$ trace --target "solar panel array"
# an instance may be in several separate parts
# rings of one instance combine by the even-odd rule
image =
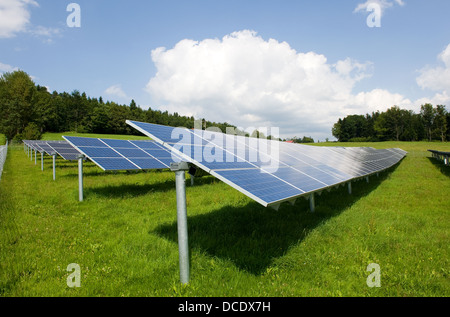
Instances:
[[[77,160],[79,155],[80,155],[80,152],[73,147],[68,143],[64,141],[54,141],[46,143],[60,156],[65,160],[71,161],[73,160]]]
[[[77,158],[80,153],[72,146],[68,142],[64,141],[51,141],[29,140],[24,140],[25,145],[26,145],[32,149],[37,151],[41,153],[45,153],[49,155],[57,154],[65,160],[77,160]]]
[[[195,165],[245,194],[264,206],[269,206],[292,200],[304,195],[379,172],[396,164],[405,156],[406,152],[400,149],[390,149],[378,150],[370,148],[319,147],[288,143],[263,139],[258,139],[203,130],[191,130],[127,120],[128,124],[153,139],[184,160]]]
[[[435,150],[429,150],[427,151],[431,152],[433,157],[444,162],[445,165],[450,165],[450,152],[441,151]]]
[[[147,140],[138,141],[132,140],[121,140],[97,138],[73,137],[62,136],[69,144],[104,170],[133,170],[156,169],[165,169],[170,167],[170,163],[174,161],[169,150],[153,141]]]

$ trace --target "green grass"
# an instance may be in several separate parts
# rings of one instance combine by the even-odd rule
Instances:
[[[419,142],[413,143],[387,142],[383,143],[319,144],[349,146],[398,147],[410,152],[401,163],[376,177],[354,183],[352,196],[344,186],[316,196],[316,213],[308,213],[308,201],[300,198],[295,205],[283,204],[278,211],[261,206],[229,186],[209,176],[196,180],[194,187],[187,186],[188,225],[191,260],[191,283],[182,286],[179,280],[174,173],[167,171],[105,173],[90,162],[84,165],[84,202],[78,202],[78,179],[76,162],[57,161],[56,181],[52,180],[51,158],[46,157],[44,171],[27,157],[21,146],[11,146],[0,185],[0,296],[450,296],[449,253],[450,168],[431,158],[426,149],[449,149],[449,144]],[[365,282],[369,274],[366,270],[369,263],[379,263],[381,271],[381,287],[369,288]],[[66,269],[72,262],[81,266],[81,288],[69,288],[65,282],[69,274]],[[44,139],[56,139],[59,135],[45,135]]]
[[[0,145],[5,145],[6,143],[6,138],[4,134],[0,134]]]

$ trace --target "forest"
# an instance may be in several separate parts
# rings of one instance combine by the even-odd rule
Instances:
[[[0,78],[0,133],[4,134],[8,140],[20,141],[25,139],[30,140],[40,139],[41,135],[46,132],[64,132],[73,131],[79,133],[94,133],[105,134],[140,135],[138,131],[126,124],[125,120],[132,120],[178,127],[194,128],[195,117],[180,116],[177,112],[171,114],[166,111],[155,110],[151,109],[144,110],[137,105],[133,99],[129,105],[121,105],[111,101],[104,102],[102,98],[91,98],[75,89],[72,93],[52,91],[52,93],[48,92],[46,87],[36,85],[26,72],[20,70],[3,74]],[[212,122],[201,119],[204,127],[217,127],[226,132],[226,127],[237,128],[230,124]]]
[[[30,140],[39,139],[44,132],[65,132],[134,135],[141,134],[126,124],[125,120],[132,120],[178,127],[194,128],[195,120],[202,120],[202,127],[216,127],[224,132],[228,126],[237,130],[235,126],[226,122],[220,123],[208,121],[202,118],[189,117],[165,111],[150,109],[144,110],[132,100],[129,105],[121,105],[111,101],[104,102],[102,97],[92,98],[76,90],[70,93],[54,91],[50,93],[45,86],[36,85],[28,74],[20,70],[0,75],[0,133],[4,134],[8,140],[20,141],[24,139]],[[450,114],[443,105],[423,104],[419,114],[394,106],[386,111],[363,115],[350,115],[337,121],[332,128],[332,135],[340,142],[386,141],[390,140],[401,141],[436,140],[445,141],[450,139]],[[314,143],[311,137],[294,137],[289,139],[296,143]],[[249,136],[266,137],[256,130]]]
[[[435,107],[428,103],[421,106],[420,113],[415,113],[411,110],[402,109],[395,105],[384,112],[373,112],[372,114],[360,115],[351,115],[339,120],[333,125],[332,132],[333,136],[342,142],[361,142],[368,141],[372,142],[383,141],[415,141],[428,140],[426,141],[438,140],[444,142],[450,139],[450,114],[446,109],[444,105],[438,105]]]

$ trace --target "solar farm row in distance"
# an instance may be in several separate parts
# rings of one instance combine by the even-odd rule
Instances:
[[[80,153],[73,147],[65,141],[44,141],[28,140],[24,140],[25,145],[41,153],[45,153],[49,155],[57,154],[65,160],[77,160],[78,156]]]
[[[258,139],[203,130],[195,130],[181,129],[153,124],[127,120],[128,124],[156,141],[186,161],[194,164],[208,173],[218,178],[266,207],[278,205],[284,201],[292,201],[301,196],[382,171],[396,164],[405,156],[406,152],[400,149],[390,149],[378,150],[370,148],[319,147],[288,143],[263,139]],[[276,151],[266,150],[272,148]]]
[[[432,157],[433,157],[444,162],[445,165],[450,165],[450,152],[441,151],[435,150],[427,150],[432,153]]]
[[[62,136],[67,142],[79,152],[83,154],[89,159],[105,171],[112,170],[133,170],[156,169],[166,169],[170,167],[170,163],[174,161],[169,150],[155,142],[150,140],[123,140],[96,138],[74,137]]]

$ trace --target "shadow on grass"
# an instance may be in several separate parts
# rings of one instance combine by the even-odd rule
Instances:
[[[150,184],[132,184],[110,185],[100,186],[102,187],[88,188],[84,189],[84,193],[87,198],[91,194],[102,196],[109,198],[117,198],[139,196],[150,194],[153,192],[158,192],[175,191],[175,179],[158,183]],[[195,184],[194,186],[198,187],[199,186],[211,184],[215,181],[214,177],[204,177],[195,179]],[[150,178],[152,173],[159,173],[159,171],[152,171],[148,173]],[[189,177],[187,177],[186,183],[188,187],[190,183]],[[101,174],[93,174],[96,176]],[[132,173],[137,173],[135,172],[129,172]]]
[[[263,274],[271,264],[273,260],[284,255],[293,246],[303,241],[311,231],[333,217],[337,216],[360,199],[364,197],[377,188],[394,170],[395,166],[376,176],[371,176],[368,184],[365,179],[357,181],[352,184],[352,195],[348,194],[347,186],[343,186],[323,191],[321,195],[316,195],[316,213],[309,212],[309,202],[303,198],[299,198],[294,206],[287,203],[282,204],[278,211],[263,207],[256,202],[252,202],[242,207],[235,207],[229,206],[201,215],[188,217],[188,232],[190,249],[196,249],[209,255],[231,261],[239,268],[255,275]],[[151,232],[177,243],[177,224],[175,223],[160,226]]]
[[[450,177],[450,166],[444,164],[444,162],[438,159],[431,157],[427,157],[430,161],[436,168],[440,170],[440,172],[448,177]]]

